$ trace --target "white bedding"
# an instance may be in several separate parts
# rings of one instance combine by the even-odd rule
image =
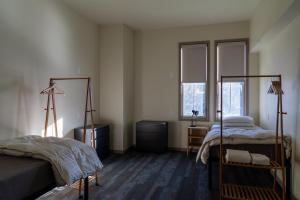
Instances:
[[[103,166],[97,155],[95,151],[92,147],[87,145],[83,143],[72,139],[62,138],[48,137],[44,138],[39,136],[23,136],[25,137],[20,137],[9,140],[0,140],[0,154],[3,154],[17,156],[27,156],[42,159],[50,162],[58,185],[71,184],[80,179],[95,174],[96,171],[100,170]]]
[[[276,136],[274,131],[270,130],[266,130],[256,126],[254,127],[223,127],[223,144],[272,144],[276,143]],[[211,129],[206,136],[199,150],[196,159],[196,163],[201,157],[201,161],[206,164],[209,157],[209,146],[220,145],[220,125],[213,125]],[[287,153],[289,153],[289,145],[285,144],[286,147],[288,147]],[[286,143],[290,144],[290,142],[286,141]],[[284,139],[287,140],[289,139],[287,138]],[[277,142],[280,143],[280,140]]]

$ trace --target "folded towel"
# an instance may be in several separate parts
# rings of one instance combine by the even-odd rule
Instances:
[[[226,154],[225,156],[226,162],[232,162],[247,163],[251,163],[251,157],[249,152],[248,151],[240,150],[226,149]]]
[[[252,160],[252,164],[261,165],[270,165],[270,158],[265,155],[261,154],[259,154],[251,153]]]

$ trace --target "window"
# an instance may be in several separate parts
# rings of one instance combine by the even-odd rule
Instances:
[[[223,115],[226,116],[240,116],[244,115],[244,96],[245,86],[244,82],[226,82],[224,83],[223,84]],[[220,110],[220,95],[218,95],[218,106]],[[218,94],[220,94],[220,85],[222,84],[218,83]]]
[[[221,107],[220,102],[221,85],[220,83],[221,79],[221,75],[226,76],[240,76],[247,75],[248,46],[248,40],[240,40],[238,41],[216,41],[216,52],[217,92],[217,96],[216,100],[217,110],[220,110]],[[246,97],[246,80],[242,78],[234,78],[230,79],[226,78],[227,79],[223,79],[223,116],[241,116],[247,114]],[[217,118],[220,116],[217,114]]]
[[[198,120],[208,120],[208,105],[207,107],[208,99],[208,54],[209,42],[194,42],[192,43],[182,43],[179,45],[180,59],[180,82],[179,86],[180,94],[180,116],[179,116],[181,120],[189,120],[192,116],[192,110],[197,110],[199,113],[197,117]]]

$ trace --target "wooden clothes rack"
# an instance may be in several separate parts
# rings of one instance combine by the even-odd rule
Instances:
[[[281,87],[282,83],[281,79],[281,75],[256,75],[252,76],[221,76],[221,95],[220,97],[221,109],[217,111],[220,113],[220,126],[221,132],[220,130],[219,167],[219,187],[220,199],[239,199],[246,200],[275,199],[279,199],[286,200],[286,192],[285,161],[284,143],[283,128],[283,115],[287,114],[281,110],[283,110],[282,105],[282,98],[283,92]],[[224,156],[225,158],[225,150],[223,147],[223,85],[224,79],[228,78],[242,78],[246,79],[253,78],[277,78],[279,81],[272,81],[272,84],[268,92],[277,95],[277,105],[276,128],[275,157],[273,161],[272,159],[269,166],[261,165],[249,164],[233,162],[226,162]],[[230,184],[224,183],[224,166],[232,166],[250,168],[266,169],[270,169],[274,171],[273,188],[261,187],[255,187],[236,184]],[[281,170],[282,180],[282,197],[278,194],[276,190],[277,178],[277,170]],[[280,153],[281,159],[279,163],[278,152],[279,138],[280,140]]]
[[[83,142],[85,143],[86,139],[87,119],[87,114],[90,113],[91,123],[92,128],[91,143],[94,148],[95,146],[94,123],[93,112],[95,111],[92,106],[91,85],[90,87],[91,78],[89,77],[84,77],[80,78],[50,78],[49,85],[49,87],[45,89],[40,93],[48,95],[47,101],[46,112],[45,127],[44,137],[48,136],[47,135],[47,131],[49,120],[49,113],[51,109],[53,113],[54,126],[55,132],[55,136],[58,137],[57,121],[56,112],[55,95],[58,94],[64,94],[64,92],[62,91],[56,92],[56,90],[59,90],[56,86],[55,81],[77,80],[86,80],[87,82],[86,97],[85,105],[84,118],[84,127],[83,125],[84,130],[83,135]],[[51,108],[49,107],[52,106]]]
[[[61,90],[57,88],[55,81],[67,81],[74,80],[87,81],[86,91],[85,106],[84,116],[83,135],[83,141],[81,142],[86,142],[87,127],[87,123],[88,113],[90,114],[91,122],[92,133],[90,139],[92,147],[96,148],[95,147],[95,130],[94,123],[93,112],[95,112],[92,105],[91,82],[91,78],[89,77],[80,77],[78,78],[50,78],[49,83],[49,87],[45,89],[40,93],[46,95],[47,95],[47,105],[45,109],[46,113],[44,137],[47,137],[47,131],[49,120],[49,116],[50,110],[52,110],[54,123],[55,135],[57,138],[58,136],[57,119],[56,112],[55,95],[58,94],[63,94],[65,93]],[[85,178],[84,181],[84,199],[88,198],[88,178]],[[79,184],[79,195],[81,198],[82,179],[80,179]],[[98,185],[97,171],[95,175],[96,179],[96,185]]]

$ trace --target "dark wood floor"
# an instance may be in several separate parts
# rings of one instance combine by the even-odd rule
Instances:
[[[196,199],[213,200],[218,199],[218,170],[217,166],[213,166],[213,186],[212,190],[208,190],[208,179],[206,166],[200,163],[195,164],[195,155],[192,155],[188,158],[184,152],[170,152],[163,154],[149,154],[132,151],[124,155],[114,155],[104,161],[103,177],[101,179],[101,183],[102,187],[92,186],[90,190],[90,195],[91,199],[138,199],[161,199],[165,200],[172,199]],[[259,171],[251,173],[235,169],[226,175],[225,179],[232,182],[241,180],[245,183],[255,184],[271,184],[269,173],[262,173]]]

